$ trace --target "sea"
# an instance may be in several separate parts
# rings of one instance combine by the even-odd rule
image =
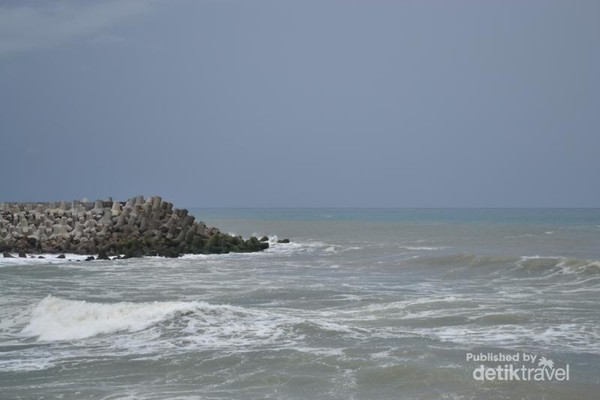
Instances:
[[[192,209],[194,216],[228,233],[270,237],[270,249],[252,254],[189,255],[177,259],[151,258],[85,262],[82,256],[0,259],[0,399],[594,399],[600,398],[600,209]],[[276,243],[286,237],[291,243]]]

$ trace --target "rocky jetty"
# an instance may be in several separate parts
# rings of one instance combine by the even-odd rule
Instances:
[[[252,237],[246,240],[239,236],[232,236],[221,232],[216,228],[207,226],[190,215],[186,209],[174,209],[172,204],[157,196],[146,198],[138,196],[124,202],[98,200],[94,202],[78,201],[54,203],[0,203],[0,252],[6,256],[15,253],[21,255],[34,253],[63,253],[68,252],[77,254],[96,255],[98,259],[107,259],[114,256],[135,257],[156,255],[170,257],[177,257],[184,254],[206,254],[261,251],[269,247],[268,243]]]

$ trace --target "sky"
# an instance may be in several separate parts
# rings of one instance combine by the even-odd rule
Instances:
[[[596,0],[212,0],[26,1],[7,0],[0,3],[0,201],[35,201],[107,198],[124,199],[139,194],[162,196],[178,206],[217,207],[600,207],[600,2]]]

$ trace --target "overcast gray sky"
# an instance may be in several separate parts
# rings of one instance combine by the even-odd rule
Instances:
[[[133,196],[137,194],[160,194],[181,206],[266,207],[429,207],[600,206],[600,0],[455,1],[451,0],[323,0],[309,1],[256,0],[132,1],[5,1],[0,4],[0,201],[11,201]]]

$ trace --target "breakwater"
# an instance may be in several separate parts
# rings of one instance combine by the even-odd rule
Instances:
[[[216,227],[207,227],[204,222],[198,221],[185,209],[174,208],[172,203],[164,200],[159,196],[144,197],[136,196],[124,202],[108,200],[34,203],[0,203],[0,250],[7,258],[14,252],[22,256],[33,253],[54,253],[97,254],[99,259],[106,259],[112,256],[137,257],[151,255],[175,257],[185,254],[206,254],[262,251],[270,246],[266,241],[253,237],[247,239],[222,233]]]

